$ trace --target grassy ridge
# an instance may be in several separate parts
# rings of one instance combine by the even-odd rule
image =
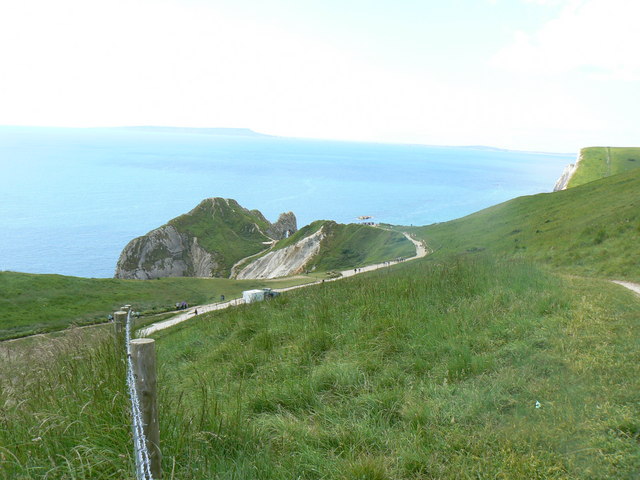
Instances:
[[[640,148],[608,147],[589,147],[581,150],[580,154],[581,158],[578,168],[568,183],[569,188],[577,186],[593,181],[613,175],[626,172],[640,167]]]
[[[216,260],[221,264],[215,274],[222,276],[228,276],[232,265],[237,261],[243,258],[257,253],[266,248],[262,242],[269,241],[268,237],[261,232],[267,230],[268,224],[259,212],[253,212],[243,208],[234,200],[217,198],[204,200],[198,206],[188,213],[170,221],[169,224],[174,226],[178,231],[187,233],[191,236],[199,239],[200,246],[212,253],[216,253]]]
[[[415,255],[415,246],[399,232],[391,231],[364,225],[352,224],[338,224],[334,222],[328,222],[324,225],[326,236],[321,243],[320,251],[314,260],[312,268],[320,271],[341,270],[394,259],[400,257],[411,257]]]
[[[9,272],[0,272],[0,340],[64,329],[72,324],[83,325],[105,321],[108,314],[126,304],[135,304],[137,310],[150,313],[173,309],[176,302],[183,301],[193,304],[211,303],[219,300],[221,293],[230,299],[241,295],[242,290],[267,286],[274,288],[304,283],[304,280],[245,280],[241,281],[221,279],[179,278],[166,278],[150,281],[107,279],[92,279],[54,275],[40,275]]]
[[[640,302],[621,288],[601,282],[552,277],[527,263],[469,258],[434,265],[424,262],[287,295],[270,302],[206,316],[158,336],[163,395],[172,406],[163,421],[182,424],[181,443],[176,444],[171,430],[163,434],[166,464],[175,466],[176,478],[290,479],[549,478],[631,478],[640,468],[638,387],[640,363],[632,360],[638,352]]]
[[[317,220],[308,225],[303,227],[287,238],[278,241],[274,247],[274,250],[277,250],[285,248],[296,243],[304,238],[309,236],[315,233],[326,224],[330,221],[322,220]]]
[[[612,176],[564,191],[517,198],[450,222],[409,229],[426,240],[430,247],[438,250],[437,255],[456,253],[472,254],[484,250],[503,254],[518,255],[575,273],[619,278],[640,281],[640,250],[636,247],[640,232],[640,168],[626,173]]]
[[[315,233],[322,228],[324,229],[325,237],[321,244],[320,251],[310,263],[307,268],[316,272],[323,272],[348,269],[395,259],[399,257],[411,257],[415,255],[415,247],[400,232],[358,224],[340,224],[334,221],[318,220],[304,227],[288,238],[278,241],[272,250],[286,248]]]

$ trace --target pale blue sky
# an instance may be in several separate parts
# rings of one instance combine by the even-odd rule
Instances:
[[[450,0],[446,1],[276,0],[22,0],[0,4],[0,124],[70,126],[160,125],[206,127],[244,127],[275,135],[387,142],[404,142],[447,145],[486,145],[505,148],[570,152],[589,145],[638,145],[637,111],[640,104],[640,31],[635,24],[640,15],[640,3],[635,0]]]

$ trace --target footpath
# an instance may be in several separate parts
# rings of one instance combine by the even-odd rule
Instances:
[[[640,284],[636,284],[631,282],[620,281],[616,280],[612,280],[612,282],[620,285],[634,292],[639,295],[640,295]]]
[[[362,273],[369,272],[383,268],[402,262],[410,261],[425,257],[430,251],[424,242],[416,239],[404,231],[403,235],[415,245],[416,251],[416,255],[410,258],[393,260],[358,268],[341,271],[339,276],[335,278],[320,280],[313,282],[280,289],[274,289],[274,291],[280,293],[323,283],[335,281],[354,276]],[[166,320],[152,324],[138,331],[138,337],[145,337],[193,318],[197,315],[214,311],[221,310],[243,304],[245,300],[238,298],[229,301],[197,306],[192,307],[186,311]]]

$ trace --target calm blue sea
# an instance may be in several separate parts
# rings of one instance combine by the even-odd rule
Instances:
[[[518,196],[550,191],[566,163],[574,161],[574,154],[542,154],[478,148],[443,147],[308,140],[260,136],[231,136],[140,131],[123,129],[83,129],[0,127],[0,269],[36,273],[52,273],[89,277],[112,277],[120,251],[128,241],[193,208],[204,198],[217,196],[236,199],[243,207],[260,210],[273,222],[282,211],[294,211],[300,227],[318,218],[352,223],[359,215],[372,215],[376,221],[409,225],[423,225],[453,219]]]

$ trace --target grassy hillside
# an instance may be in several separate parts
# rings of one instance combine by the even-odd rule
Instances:
[[[159,356],[163,365],[161,380],[164,399],[170,406],[164,420],[173,428],[176,412],[180,412],[181,444],[174,446],[174,432],[164,431],[166,466],[176,464],[176,478],[347,479],[496,478],[522,479],[541,478],[631,478],[640,468],[639,413],[636,395],[640,364],[629,360],[638,350],[640,302],[621,288],[601,282],[557,279],[523,262],[495,262],[486,258],[469,258],[438,265],[418,261],[400,268],[280,297],[274,301],[200,318],[196,322],[159,334]]]
[[[524,262],[495,260],[476,256],[438,264],[418,261],[395,268],[287,294],[270,301],[206,315],[158,335],[161,442],[166,479],[364,479],[389,480],[505,478],[512,479],[575,479],[634,478],[640,469],[639,378],[640,301],[625,289],[602,281],[556,278]],[[111,341],[96,345],[72,340],[29,360],[29,369],[19,369],[13,357],[0,362],[0,399],[3,427],[0,431],[0,478],[133,478],[133,464],[121,356],[115,352]]]
[[[609,177],[581,186],[558,192],[518,198],[454,221],[411,229],[437,251],[437,255],[456,253],[474,254],[484,250],[501,254],[518,255],[559,268],[569,272],[640,281],[640,250],[637,245],[640,233],[640,168],[629,172]]]
[[[602,147],[589,147],[581,150],[580,155],[581,159],[578,168],[569,182],[568,187],[570,188],[613,175],[626,172],[640,167],[640,148]]]
[[[319,271],[342,270],[395,259],[399,257],[411,257],[415,255],[415,246],[399,232],[386,230],[370,226],[355,224],[338,224],[334,222],[326,222],[325,227],[326,236],[321,245],[320,251],[310,267]]]
[[[239,205],[235,200],[217,199],[206,199],[189,213],[171,220],[169,224],[174,226],[177,230],[198,238],[199,245],[208,251],[216,253],[216,258],[221,264],[217,273],[222,276],[228,276],[231,266],[237,261],[247,256],[257,253],[266,248],[263,242],[271,240],[263,233],[269,226],[261,214],[247,210]]]
[[[333,221],[323,220],[318,220],[302,228],[288,238],[280,240],[274,245],[273,250],[279,250],[292,245],[324,228],[326,238],[322,241],[320,250],[316,257],[311,261],[307,268],[317,273],[338,270],[344,270],[403,257],[411,257],[415,255],[415,246],[398,231],[357,224],[340,224]],[[257,256],[246,262],[253,261]]]
[[[222,293],[229,299],[240,296],[242,290],[265,286],[278,287],[305,282],[301,280],[273,280],[269,281],[184,278],[166,278],[150,281],[106,279],[90,279],[57,275],[39,275],[0,271],[0,339],[15,338],[35,333],[51,332],[65,328],[72,324],[83,325],[106,321],[107,315],[125,304],[135,305],[137,310],[150,313],[173,309],[176,302],[187,301],[190,305],[216,302]]]

